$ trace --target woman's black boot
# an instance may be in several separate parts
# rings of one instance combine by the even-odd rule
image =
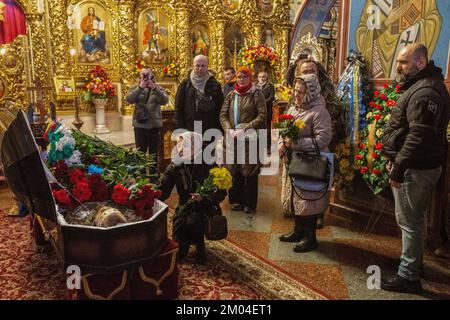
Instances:
[[[293,231],[287,234],[280,236],[279,239],[282,242],[296,242],[300,241],[303,237],[304,232],[303,231],[303,224],[302,217],[300,216],[295,216],[295,225]]]
[[[316,229],[317,215],[313,215],[315,216],[310,216],[304,217],[304,225],[303,229],[304,233],[303,239],[293,248],[293,251],[298,253],[309,252],[314,250],[318,248],[318,243],[316,237]]]

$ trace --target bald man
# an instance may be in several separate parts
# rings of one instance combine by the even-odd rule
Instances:
[[[443,81],[444,77],[440,68],[436,67],[433,61],[428,62],[428,50],[424,45],[415,44],[406,47],[400,51],[397,57],[397,80],[400,84],[402,92],[401,96],[393,110],[383,138],[383,152],[390,161],[387,168],[391,171],[389,181],[393,191],[397,223],[402,231],[402,253],[397,275],[390,279],[386,279],[381,282],[381,289],[398,292],[417,293],[422,291],[420,279],[423,262],[423,255],[426,242],[426,225],[427,211],[433,190],[436,186],[442,172],[442,166],[445,160],[445,152],[447,144],[446,133],[449,120],[450,97]]]
[[[224,100],[221,85],[208,70],[208,58],[203,55],[197,55],[193,61],[193,69],[188,78],[183,80],[178,88],[175,101],[176,115],[176,128],[183,128],[189,131],[194,131],[194,121],[201,121],[202,125],[202,134],[207,130],[213,128],[222,130],[219,119],[221,108]]]

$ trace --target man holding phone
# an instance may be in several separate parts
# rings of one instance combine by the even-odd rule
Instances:
[[[162,125],[162,115],[161,106],[167,104],[169,99],[163,88],[162,88],[155,83],[155,78],[152,71],[149,69],[141,69],[139,84],[129,90],[130,91],[126,99],[128,103],[135,104],[135,109],[133,115],[133,124],[135,135],[135,143],[138,150],[147,153],[155,155],[155,160],[157,161],[158,142],[160,141],[160,133]]]

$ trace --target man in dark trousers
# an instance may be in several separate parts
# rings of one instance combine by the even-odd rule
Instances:
[[[426,217],[433,190],[441,176],[447,142],[446,137],[446,132],[449,120],[450,100],[449,94],[443,81],[444,77],[440,68],[436,67],[433,61],[428,62],[428,50],[424,45],[414,44],[406,47],[400,51],[397,57],[397,65],[398,81],[403,92],[401,96],[393,110],[383,138],[383,152],[390,161],[388,168],[390,172],[389,182],[393,191],[397,223],[402,231],[402,252],[398,274],[389,279],[382,279],[381,288],[388,291],[412,293],[419,293],[423,290],[420,281],[423,257],[426,241]]]
[[[197,132],[203,134],[206,130],[214,128],[223,131],[219,120],[221,108],[224,100],[221,85],[208,70],[208,58],[203,55],[198,55],[194,58],[193,65],[193,69],[188,78],[181,82],[176,94],[175,104],[176,112],[176,128],[186,129],[188,131],[194,131],[194,121],[201,121],[202,125],[202,132]]]

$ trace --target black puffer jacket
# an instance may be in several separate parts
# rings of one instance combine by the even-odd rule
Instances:
[[[450,104],[449,94],[443,82],[444,78],[441,69],[435,66],[432,60],[427,67],[403,85],[401,90],[405,90],[394,108],[383,138],[383,152],[391,161],[394,165],[390,175],[391,180],[404,182],[404,174],[407,169],[427,170],[436,168],[442,165],[444,159],[446,146],[446,132],[449,120]]]
[[[214,107],[212,111],[206,112],[199,110],[196,106],[196,90],[189,78],[182,81],[177,91],[175,100],[176,112],[176,128],[183,128],[189,131],[194,131],[194,121],[202,121],[202,133],[209,129],[214,128],[218,129],[222,131],[222,128],[219,120],[220,112],[224,99],[221,86],[219,82],[213,76],[206,82],[205,89],[205,95],[213,101]]]

